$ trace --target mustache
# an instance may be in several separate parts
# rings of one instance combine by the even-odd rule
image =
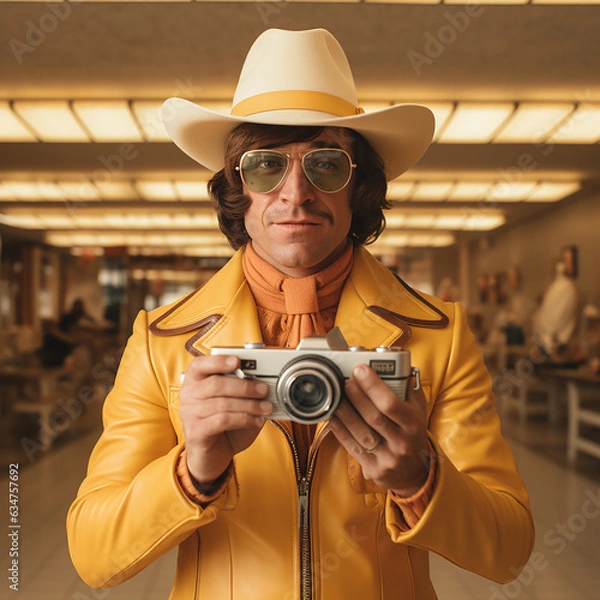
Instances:
[[[315,207],[309,206],[311,207],[300,208],[296,208],[292,210],[278,208],[274,208],[267,214],[269,221],[274,222],[309,220],[313,217],[319,220],[325,220],[333,224],[333,219],[330,213]]]

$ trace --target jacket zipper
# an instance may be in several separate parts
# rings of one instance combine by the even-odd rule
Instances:
[[[297,448],[291,435],[279,422],[272,422],[283,432],[293,453],[298,491],[298,524],[300,551],[300,596],[301,600],[312,600],[312,576],[311,553],[310,524],[310,498],[311,484],[316,458],[317,450],[323,437],[327,432],[327,427],[323,428],[315,438],[310,448],[305,476],[301,473],[299,456]]]

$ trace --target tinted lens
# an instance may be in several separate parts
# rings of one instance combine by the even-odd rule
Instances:
[[[316,410],[328,404],[330,397],[328,388],[324,380],[319,376],[315,374],[306,374],[298,376],[291,384],[289,391],[290,402],[300,415],[310,415],[314,414]]]
[[[336,192],[344,188],[350,180],[352,167],[350,156],[341,150],[331,149],[318,149],[307,153],[303,158],[303,169],[308,179],[314,186],[322,191],[331,193]]]
[[[249,151],[241,157],[240,170],[242,179],[246,186],[252,191],[258,193],[268,193],[277,187],[287,172],[288,158],[284,155],[278,152],[265,150]]]

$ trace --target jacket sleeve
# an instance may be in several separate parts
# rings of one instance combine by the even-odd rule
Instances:
[[[471,333],[461,306],[455,304],[455,317],[449,324],[454,327],[452,341],[442,382],[432,382],[432,408],[429,421],[429,435],[437,455],[438,479],[431,500],[417,524],[408,531],[403,531],[398,509],[389,497],[386,502],[386,518],[388,530],[393,540],[435,552],[459,566],[495,581],[504,583],[517,577],[529,557],[533,547],[534,533],[526,489],[518,474],[512,453],[502,434],[493,396],[491,379]]]
[[[143,311],[135,321],[133,333],[124,352],[114,386],[105,402],[103,410],[104,431],[90,458],[87,475],[67,515],[67,532],[69,548],[74,565],[84,581],[92,587],[110,587],[128,579],[160,556],[176,546],[198,528],[213,521],[220,510],[232,508],[238,495],[235,477],[230,481],[226,492],[204,509],[185,495],[177,479],[176,466],[184,444],[178,444],[168,411],[168,389],[162,389],[153,366],[148,343],[147,315]]]

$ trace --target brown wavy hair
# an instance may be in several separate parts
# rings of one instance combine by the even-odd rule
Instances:
[[[227,141],[225,151],[225,167],[215,174],[208,183],[208,190],[217,214],[220,229],[226,236],[231,246],[236,250],[248,242],[249,237],[246,231],[244,218],[252,200],[243,193],[241,178],[236,168],[243,153],[253,149],[275,147],[293,143],[309,141],[316,138],[324,131],[325,127],[266,125],[244,123],[234,128]],[[351,192],[350,205],[353,215],[349,234],[355,245],[374,243],[385,227],[385,217],[383,211],[390,208],[391,204],[386,198],[387,186],[384,170],[383,160],[367,141],[355,131],[346,129],[351,137],[353,159],[356,165],[351,183]]]

